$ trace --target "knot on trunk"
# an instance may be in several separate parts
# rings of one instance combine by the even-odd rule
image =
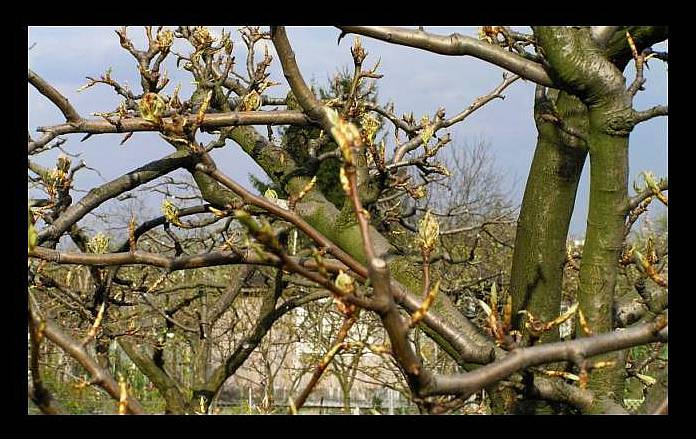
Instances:
[[[607,114],[603,128],[606,134],[613,136],[624,137],[628,136],[636,124],[633,110],[630,107]]]

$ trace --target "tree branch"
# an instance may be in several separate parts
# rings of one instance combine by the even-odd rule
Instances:
[[[646,121],[655,117],[664,116],[668,116],[668,106],[658,105],[647,110],[641,111],[634,111],[633,116],[636,124]]]
[[[617,332],[606,333],[591,337],[587,337],[569,341],[536,345],[532,347],[516,349],[500,361],[487,365],[463,375],[443,376],[434,376],[432,387],[424,389],[424,395],[453,394],[460,394],[469,395],[487,386],[497,382],[524,368],[559,361],[577,361],[604,353],[620,350],[657,341],[666,341],[668,336],[667,316],[657,321]]]
[[[106,201],[138,186],[186,165],[191,160],[189,151],[182,150],[158,160],[149,163],[114,180],[92,190],[79,201],[70,207],[54,222],[39,233],[37,243],[40,244],[50,239],[54,240],[58,238],[74,224],[91,211]]]
[[[75,122],[39,128],[36,130],[46,133],[38,140],[28,142],[28,153],[30,154],[47,143],[58,135],[77,133],[97,134],[160,131],[160,126],[142,118],[129,118],[125,119],[117,119],[113,122],[102,119],[83,119]],[[312,122],[304,113],[297,111],[251,111],[249,112],[233,112],[206,114],[198,127],[209,129],[225,127],[253,125],[306,125]],[[188,125],[198,124],[197,114],[185,116]]]
[[[444,55],[459,56],[472,56],[491,63],[514,73],[524,78],[545,86],[554,87],[554,82],[549,76],[542,65],[533,61],[524,58],[495,45],[456,33],[446,36],[437,35],[417,30],[410,30],[397,27],[375,26],[337,26],[344,33],[354,33],[374,38],[391,43],[417,48]]]
[[[37,74],[30,69],[28,69],[28,80],[37,90],[57,106],[63,114],[68,122],[78,122],[82,119],[80,115],[64,96]]]

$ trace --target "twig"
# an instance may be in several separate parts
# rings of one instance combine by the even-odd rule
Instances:
[[[294,408],[297,412],[302,408],[304,404],[326,369],[338,352],[343,349],[345,345],[344,341],[350,329],[357,320],[357,317],[353,315],[345,318],[342,325],[337,334],[331,349],[325,354],[317,365],[309,381],[303,390],[297,398],[293,400],[294,404]]]

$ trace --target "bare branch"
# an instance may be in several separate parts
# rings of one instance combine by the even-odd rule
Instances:
[[[440,129],[449,127],[463,120],[480,108],[489,102],[497,98],[505,99],[501,94],[507,87],[521,77],[517,75],[510,75],[504,74],[502,83],[489,93],[479,97],[465,109],[458,114],[448,120],[436,119],[433,128],[433,133],[435,133]],[[422,136],[415,136],[414,138],[398,147],[393,158],[392,163],[397,163],[409,152],[415,149],[423,143]]]
[[[664,116],[668,116],[668,106],[658,105],[647,110],[641,111],[634,111],[633,114],[634,120],[636,124],[646,121],[655,117]]]
[[[77,361],[92,375],[92,379],[91,383],[101,387],[113,398],[118,401],[121,397],[121,392],[118,384],[108,371],[99,366],[95,360],[90,357],[81,343],[73,339],[64,333],[55,323],[48,319],[40,318],[32,309],[30,316],[36,326],[41,328],[46,337],[52,341]],[[133,396],[127,395],[127,411],[133,414],[145,414],[145,410]]]
[[[82,119],[80,115],[64,96],[38,75],[30,69],[28,69],[28,80],[39,92],[45,96],[59,108],[68,122],[78,122]]]
[[[283,72],[296,98],[311,120],[318,122],[326,129],[329,125],[328,121],[322,105],[316,98],[305,82],[295,60],[295,56],[286,35],[285,28],[281,26],[271,27],[271,37],[279,57],[283,70]]]
[[[495,45],[470,37],[455,33],[448,36],[442,36],[420,31],[396,27],[376,26],[337,26],[344,33],[354,33],[374,38],[391,43],[417,48],[444,55],[461,56],[472,56],[491,63],[510,71],[524,78],[545,86],[554,87],[554,83],[541,64],[529,60]]]
[[[138,186],[186,165],[190,161],[189,151],[179,151],[166,157],[152,162],[101,186],[93,189],[79,201],[69,208],[52,224],[41,231],[38,235],[38,244],[50,239],[57,239],[74,224],[95,208],[104,202]]]
[[[161,131],[160,126],[142,118],[126,118],[113,123],[102,119],[95,119],[81,120],[73,124],[64,124],[47,127],[41,127],[37,130],[45,133],[40,139],[29,143],[28,150],[30,154],[47,143],[58,135],[74,133],[102,134],[107,133],[121,133],[151,131]],[[254,125],[307,125],[311,121],[300,111],[255,111],[253,112],[235,112],[206,114],[200,124],[200,128],[218,128],[235,126]],[[186,121],[190,124],[197,123],[197,115],[186,115]]]
[[[667,316],[654,322],[623,330],[569,341],[536,345],[532,347],[516,349],[503,359],[463,375],[445,376],[434,377],[432,386],[423,390],[425,395],[448,394],[471,394],[487,386],[503,379],[517,371],[529,367],[559,361],[577,361],[597,355],[657,341],[666,341],[668,336]]]

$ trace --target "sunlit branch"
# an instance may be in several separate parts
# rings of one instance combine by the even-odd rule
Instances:
[[[636,124],[649,120],[656,117],[664,116],[668,116],[668,106],[658,105],[647,110],[641,111],[633,111],[633,117]]]
[[[82,120],[82,118],[76,110],[63,95],[38,75],[30,69],[28,69],[28,80],[37,90],[57,106],[63,114],[68,122],[74,123]]]
[[[499,381],[524,368],[563,360],[578,362],[597,355],[657,341],[666,341],[668,336],[667,316],[653,322],[621,331],[601,334],[569,341],[544,344],[539,344],[532,347],[516,349],[499,361],[482,367],[463,375],[445,376],[434,376],[432,387],[424,390],[427,395],[446,394],[471,394],[489,385]]]
[[[143,118],[125,118],[116,120],[112,122],[102,119],[83,119],[75,123],[69,123],[39,128],[37,130],[45,134],[37,141],[29,142],[27,151],[31,154],[57,136],[72,133],[96,134],[142,132],[160,131],[161,127]],[[211,129],[227,127],[250,125],[306,125],[311,122],[303,112],[292,111],[258,111],[219,113],[206,114],[199,126],[204,129]],[[186,116],[187,123],[192,125],[197,122],[197,114]]]
[[[448,36],[437,35],[418,30],[412,30],[398,27],[376,26],[337,26],[345,34],[354,33],[374,38],[390,43],[422,49],[427,51],[445,55],[460,56],[472,56],[491,63],[510,71],[524,78],[543,85],[553,87],[554,83],[546,72],[542,65],[492,44],[470,37],[455,33]]]

